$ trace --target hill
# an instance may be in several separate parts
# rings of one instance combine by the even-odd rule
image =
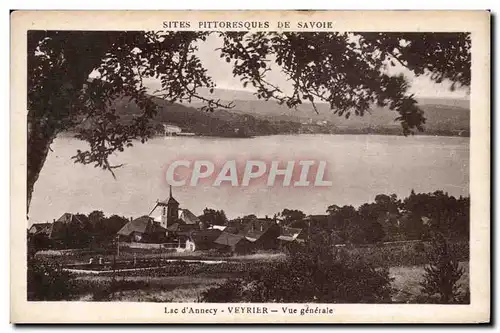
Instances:
[[[180,127],[185,131],[203,135],[242,137],[257,135],[286,134],[297,133],[357,133],[390,134],[401,135],[402,131],[399,123],[394,120],[398,114],[385,108],[375,108],[363,116],[351,116],[348,120],[333,113],[327,104],[317,104],[318,113],[315,112],[311,104],[304,104],[296,109],[290,109],[275,102],[258,100],[249,92],[218,90],[211,98],[229,97],[232,93],[235,99],[221,101],[227,103],[232,102],[235,106],[231,109],[216,110],[212,112],[199,111],[201,104],[194,104],[186,105],[169,103],[159,98],[153,97],[159,108],[159,113],[153,120],[154,126],[161,130],[164,123],[174,124]],[[468,136],[470,126],[469,100],[449,99],[420,99],[419,103],[424,111],[427,118],[424,135],[455,135]],[[126,99],[118,99],[114,106],[119,114],[125,119],[130,119],[141,111]]]
[[[153,98],[159,107],[158,115],[152,120],[153,126],[155,126],[160,133],[163,129],[163,124],[171,124],[179,126],[185,132],[192,132],[198,135],[230,137],[246,137],[254,135],[268,135],[284,133],[297,133],[301,123],[295,123],[291,121],[278,121],[272,122],[268,120],[249,114],[242,113],[234,110],[216,110],[212,112],[208,112],[202,111],[195,107],[175,103],[173,104],[158,98]],[[129,103],[128,99],[120,99],[115,101],[114,106],[125,122],[141,112],[134,103]]]
[[[301,124],[304,131],[318,131],[311,126],[321,126],[321,132],[348,133],[369,133],[392,134],[402,134],[401,127],[395,120],[397,113],[385,108],[375,107],[363,116],[352,116],[348,119],[334,114],[327,104],[321,103],[317,104],[318,113],[316,113],[311,104],[302,104],[296,109],[291,109],[272,101],[264,101],[256,99],[251,93],[238,91],[233,93],[235,99],[229,100],[222,99],[231,93],[218,89],[211,98],[221,98],[222,102],[227,103],[232,102],[235,106],[230,112],[241,114],[249,114],[261,119],[265,119],[271,122],[280,121],[290,121]],[[422,98],[418,100],[420,106],[424,111],[426,121],[424,134],[439,135],[468,135],[470,127],[470,116],[469,99]],[[201,104],[191,104],[195,107],[201,107]]]

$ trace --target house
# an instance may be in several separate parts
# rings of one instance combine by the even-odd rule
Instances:
[[[167,227],[166,232],[167,230],[167,235],[176,236],[180,236],[178,235],[185,236],[189,236],[192,232],[200,230],[200,226],[197,224],[186,224],[179,222],[177,222]]]
[[[300,228],[286,227],[282,227],[280,235],[278,238],[279,245],[282,250],[287,250],[289,251],[298,246],[302,245],[306,242],[307,236],[305,230]]]
[[[171,136],[179,134],[182,132],[182,129],[179,127],[175,125],[169,124],[163,124],[163,131],[165,136]]]
[[[217,225],[211,225],[208,229],[210,230],[211,229],[223,231],[227,228],[227,226]]]
[[[198,224],[186,224],[179,220],[179,222],[177,222],[167,228],[166,231],[167,242],[171,244],[177,244],[175,248],[179,248],[186,249],[187,243],[190,238],[192,233],[195,232],[200,231],[200,228]]]
[[[145,215],[138,218],[129,222],[122,227],[117,233],[117,235],[129,241],[137,242],[156,243],[163,242],[166,237],[166,229],[162,227],[159,223],[155,222],[153,218]]]
[[[50,240],[58,241],[69,240],[76,241],[79,239],[84,237],[84,231],[88,222],[86,216],[78,214],[64,213],[61,217],[53,222],[48,236]]]
[[[308,222],[310,222],[317,225],[324,225],[328,223],[329,219],[329,215],[319,214],[315,215],[309,215],[303,219],[303,221]]]
[[[309,215],[301,220],[295,221],[288,225],[291,227],[300,228],[306,230],[314,230],[321,229],[319,230],[328,229],[332,229],[332,223],[331,216],[320,214],[316,215]]]
[[[35,223],[28,229],[28,233],[31,235],[40,234],[45,234],[48,236],[50,235],[51,227],[52,227],[52,223]]]
[[[186,241],[186,250],[190,251],[207,250],[214,249],[218,247],[218,246],[215,242],[219,237],[221,235],[222,231],[215,229],[204,230],[196,231],[192,232]]]
[[[188,209],[180,209],[181,213],[178,218],[186,224],[200,224],[201,222],[201,220]]]
[[[51,232],[52,227],[52,223],[36,223],[31,226],[28,230],[28,242],[35,250],[41,249],[50,248],[51,242],[49,237]]]
[[[236,220],[231,220],[229,221],[227,226],[225,227],[223,231],[234,234],[239,234],[243,232],[244,232],[246,225],[241,219],[234,219]]]
[[[59,222],[67,225],[72,224],[80,225],[82,228],[85,227],[86,221],[86,215],[68,213],[64,213],[59,219],[54,222]]]
[[[88,221],[86,216],[78,214],[64,213],[59,219],[55,220],[51,223],[37,223],[32,225],[28,230],[28,235],[38,244],[43,244],[44,247],[65,247],[70,246],[72,247],[86,245],[88,242]]]
[[[267,218],[263,219],[256,218],[249,221],[246,225],[242,233],[239,234],[243,235],[248,240],[252,243],[255,249],[260,249],[264,250],[277,249],[279,246],[278,238],[280,234],[280,228],[276,221]]]
[[[250,253],[253,249],[253,244],[242,235],[231,234],[223,231],[219,236],[214,242],[214,243],[218,244],[217,248],[239,254]]]
[[[304,243],[306,239],[306,234],[303,229],[300,228],[284,227],[281,230],[280,237],[279,235],[278,239],[281,243],[281,245],[285,245],[287,243],[293,242]]]

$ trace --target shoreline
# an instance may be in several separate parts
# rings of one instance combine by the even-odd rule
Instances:
[[[181,135],[166,136],[162,135],[153,135],[148,139],[167,138],[207,138],[230,139],[251,139],[261,137],[286,136],[300,136],[323,135],[329,135],[333,136],[337,135],[380,136],[410,137],[433,137],[466,138],[470,138],[470,133],[467,135],[447,135],[431,133],[424,133],[426,132],[410,134],[406,136],[402,134],[384,133],[373,133],[351,132],[343,132],[341,133],[289,133],[267,134],[259,134],[248,136],[231,136],[209,135],[191,135],[187,136]],[[56,137],[65,138],[77,138],[75,137],[77,133],[73,131],[66,131],[61,133]]]

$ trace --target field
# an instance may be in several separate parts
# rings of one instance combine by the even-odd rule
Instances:
[[[67,251],[46,251],[37,253],[38,258],[63,264],[69,268],[85,269],[90,258],[103,257],[105,269],[95,270],[95,264],[92,272],[79,271],[77,275],[77,284],[79,293],[74,300],[83,301],[101,301],[194,302],[198,301],[202,292],[211,287],[224,282],[227,278],[237,278],[244,273],[259,272],[271,262],[282,260],[286,257],[284,253],[266,252],[240,256],[229,256],[218,253],[196,252],[187,252],[183,253],[128,250],[122,251],[117,259],[109,253],[92,253],[88,251],[65,250]],[[420,293],[420,283],[423,277],[426,260],[425,253],[428,245],[415,246],[415,244],[390,244],[383,246],[345,248],[344,251],[351,257],[359,257],[368,260],[378,266],[388,268],[390,275],[394,279],[392,285],[394,289],[392,300],[398,303],[415,303]],[[466,290],[469,282],[468,253],[466,244],[455,243],[452,248],[465,271],[460,281],[462,293]],[[114,259],[116,271],[111,269]],[[118,268],[129,268],[123,270]]]
[[[146,274],[138,276],[118,277],[115,282],[121,290],[111,293],[104,292],[112,283],[112,276],[91,276],[87,275],[78,277],[79,282],[83,285],[88,285],[87,293],[83,293],[77,300],[82,301],[121,301],[138,302],[142,301],[151,302],[194,302],[198,301],[201,293],[207,289],[223,282],[231,276],[237,276],[237,272],[232,273],[222,272],[217,276],[213,273],[209,274],[201,273],[192,275],[166,276],[150,276]],[[420,293],[420,282],[424,273],[424,266],[407,266],[405,267],[393,267],[389,269],[390,275],[394,278],[393,287],[395,291],[393,295],[393,302],[402,303],[415,302]],[[463,292],[468,284],[469,273],[467,262],[461,262],[461,266],[465,268],[465,273],[460,281]]]
[[[98,258],[102,257],[105,262],[110,263],[115,260],[120,261],[147,260],[197,260],[201,261],[205,260],[244,261],[262,260],[261,261],[282,259],[285,255],[280,252],[267,252],[244,255],[233,256],[227,253],[206,251],[190,252],[170,252],[159,250],[131,249],[121,249],[118,257],[115,251],[103,250],[71,249],[69,250],[45,250],[36,252],[36,257],[41,259],[48,260],[64,265],[77,264],[83,264],[88,263],[91,258],[96,262]]]

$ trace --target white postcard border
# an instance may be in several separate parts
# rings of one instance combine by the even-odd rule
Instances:
[[[92,12],[21,11],[12,13],[11,20],[11,236],[11,321],[17,323],[227,323],[235,322],[258,323],[390,323],[485,322],[490,318],[490,91],[490,13],[485,11],[310,11],[306,12],[290,11],[211,11],[204,12],[188,11],[96,11]],[[27,302],[26,295],[26,77],[26,34],[29,29],[80,30],[162,30],[162,21],[183,19],[195,22],[202,20],[227,20],[290,21],[292,26],[296,21],[333,21],[335,31],[460,31],[472,33],[471,127],[470,150],[470,180],[471,214],[470,269],[471,305],[343,304],[309,304],[308,307],[333,308],[334,315],[281,315],[281,307],[295,308],[300,312],[306,305],[290,304],[248,304],[243,306],[272,308],[280,311],[269,315],[230,315],[226,309],[237,304],[184,303],[168,304],[161,303]],[[181,309],[185,307],[219,309],[219,315],[164,314],[165,307]],[[198,30],[194,24],[190,30]],[[272,25],[269,30],[277,30]]]

